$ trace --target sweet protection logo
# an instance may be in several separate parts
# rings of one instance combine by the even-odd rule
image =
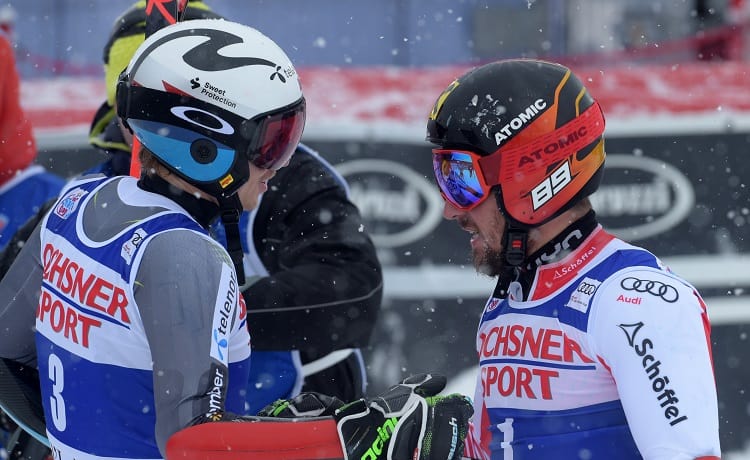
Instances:
[[[228,56],[219,52],[224,48],[236,44],[244,43],[243,38],[224,30],[208,29],[188,29],[177,31],[155,40],[142,51],[133,64],[130,74],[137,75],[143,61],[152,51],[168,42],[184,37],[202,36],[209,38],[182,54],[182,60],[189,66],[196,70],[206,72],[219,72],[247,66],[264,66],[270,68],[269,79],[278,81],[283,84],[287,83],[287,78],[293,77],[297,73],[290,64],[285,67],[269,60],[257,57],[243,56]],[[192,89],[197,89],[201,84],[195,77],[191,83]]]

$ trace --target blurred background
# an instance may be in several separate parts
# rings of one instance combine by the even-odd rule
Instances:
[[[385,268],[385,304],[367,357],[372,393],[410,373],[436,371],[450,375],[453,388],[471,394],[475,370],[474,334],[480,311],[495,282],[475,274],[468,260],[467,234],[441,219],[442,201],[433,184],[428,145],[423,141],[426,117],[436,97],[453,79],[475,65],[505,57],[537,57],[565,63],[581,76],[607,116],[607,179],[593,201],[602,222],[619,236],[653,251],[702,292],[709,306],[721,418],[721,442],[727,458],[747,458],[750,436],[750,353],[747,336],[750,319],[750,35],[750,0],[346,0],[205,0],[218,14],[260,29],[288,52],[300,73],[309,108],[308,123],[303,140],[333,162],[350,183],[353,196],[366,219]],[[22,102],[33,122],[39,149],[39,162],[58,173],[70,176],[103,159],[86,142],[91,116],[105,98],[101,52],[117,15],[131,4],[131,0],[0,0],[0,25],[12,35],[22,79]]]

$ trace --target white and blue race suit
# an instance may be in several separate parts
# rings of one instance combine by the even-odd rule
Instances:
[[[0,321],[13,325],[0,343],[0,356],[38,367],[49,442],[55,459],[162,459],[166,440],[177,431],[194,424],[230,418],[244,411],[250,354],[245,306],[229,255],[185,209],[167,197],[141,189],[132,177],[93,178],[71,182],[31,237],[0,285]],[[26,333],[35,327],[35,335]]]
[[[590,459],[669,459],[720,458],[716,388],[712,368],[709,323],[705,304],[694,287],[671,272],[652,253],[621,241],[597,226],[580,245],[561,259],[538,267],[526,292],[517,281],[509,285],[507,298],[500,298],[497,291],[487,302],[479,324],[476,343],[480,369],[474,397],[475,414],[464,455],[471,458],[508,460],[561,458]]]

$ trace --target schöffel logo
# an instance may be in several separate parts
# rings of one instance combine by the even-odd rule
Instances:
[[[629,277],[622,280],[620,284],[622,288],[628,291],[633,291],[641,293],[646,293],[660,298],[666,302],[670,303],[674,303],[680,298],[676,288],[668,284],[658,281],[648,280],[644,280],[632,277]]]
[[[675,391],[668,387],[670,380],[668,376],[662,374],[661,368],[662,364],[654,355],[648,352],[654,350],[655,346],[650,338],[644,338],[639,341],[639,334],[644,326],[643,322],[629,324],[619,324],[618,327],[625,333],[629,345],[641,359],[639,360],[648,379],[651,385],[652,390],[660,407],[664,409],[664,418],[669,421],[670,426],[674,426],[689,418],[685,415],[680,415],[680,410],[677,404],[679,400]]]

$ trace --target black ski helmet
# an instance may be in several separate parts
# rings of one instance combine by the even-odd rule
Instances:
[[[499,209],[515,228],[529,228],[541,225],[559,215],[596,190],[601,180],[605,156],[603,134],[604,120],[598,105],[578,78],[566,66],[537,60],[511,59],[490,63],[474,69],[455,80],[439,97],[429,116],[426,139],[440,148],[466,150],[488,158],[482,168],[487,184],[497,192]]]
[[[130,163],[131,147],[116,134],[112,136],[108,131],[116,114],[114,109],[116,88],[120,74],[124,71],[136,50],[145,39],[147,1],[143,0],[138,0],[118,16],[113,25],[106,43],[103,49],[103,60],[106,100],[97,111],[91,124],[89,132],[89,143],[94,146],[114,156],[113,161],[116,162],[115,171],[127,173]],[[181,21],[200,19],[221,19],[220,15],[212,11],[210,7],[200,0],[189,0],[180,17]],[[122,156],[127,153],[127,157]]]
[[[138,47],[145,40],[146,20],[146,10],[147,4],[146,0],[139,0],[122,13],[114,22],[107,41],[103,49],[103,59],[108,106],[114,106],[116,85],[120,74],[126,67]],[[212,11],[210,7],[200,0],[189,0],[186,5],[180,17],[181,21],[200,19],[221,19],[222,16]]]

